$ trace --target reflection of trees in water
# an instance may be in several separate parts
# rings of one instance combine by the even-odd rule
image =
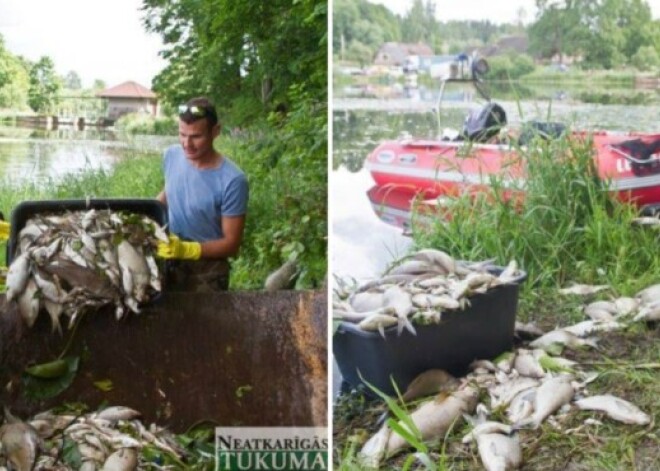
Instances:
[[[618,105],[645,105],[657,102],[657,99],[653,91],[636,91],[632,90],[628,92],[606,91],[595,91],[587,90],[579,93],[577,98],[584,103],[609,104]]]
[[[436,136],[437,132],[437,119],[435,114],[430,112],[424,113],[376,111],[338,111],[334,113],[333,128],[333,169],[342,166],[352,172],[356,172],[360,170],[366,157],[381,141],[398,139],[402,134],[406,133],[414,137],[429,138]],[[462,117],[457,121],[454,116],[452,119],[443,120],[443,126],[452,126],[456,122],[461,122]],[[449,114],[463,116],[463,111],[450,110]]]

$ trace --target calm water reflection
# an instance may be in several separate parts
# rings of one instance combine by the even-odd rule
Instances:
[[[117,136],[113,131],[93,129],[78,130],[70,127],[56,130],[33,129],[7,126],[0,126],[0,185],[16,185],[27,181],[39,183],[46,183],[52,180],[56,180],[65,174],[100,168],[107,169],[120,159],[133,155],[137,152],[160,152],[168,145],[176,141],[176,137],[143,136],[130,138]]]

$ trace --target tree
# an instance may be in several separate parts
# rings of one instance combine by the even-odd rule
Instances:
[[[61,89],[61,84],[55,73],[53,60],[44,55],[30,70],[29,78],[28,104],[35,112],[47,112],[53,110],[59,101],[59,93]]]
[[[2,36],[0,34],[0,108],[11,108],[18,109],[25,108],[27,103],[27,96],[29,85],[28,73],[25,65],[21,58],[15,56],[5,49]]]
[[[64,86],[69,89],[74,90],[78,90],[82,88],[82,83],[80,77],[75,71],[71,71],[67,73],[64,79]]]
[[[107,87],[106,82],[100,79],[95,79],[92,87],[95,90],[102,90],[106,88]]]
[[[237,2],[229,0],[182,0],[175,2],[160,0],[144,0],[145,24],[148,30],[161,34],[168,49],[162,53],[169,65],[154,79],[154,89],[170,103],[178,103],[196,95],[205,94],[215,99],[216,103],[238,123],[244,123],[265,115],[279,105],[290,107],[289,96],[290,87],[295,84],[325,97],[327,77],[327,3],[311,0],[275,0],[267,2]]]

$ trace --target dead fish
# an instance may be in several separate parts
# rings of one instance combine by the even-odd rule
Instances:
[[[603,290],[610,288],[610,285],[596,285],[578,284],[574,284],[567,288],[559,289],[559,293],[565,295],[580,295],[582,296],[594,294]]]
[[[346,322],[357,323],[361,322],[370,316],[375,314],[379,314],[391,316],[394,316],[395,313],[393,308],[388,307],[386,308],[380,308],[376,310],[372,311],[364,312],[359,312],[349,311],[338,309],[333,309],[333,318],[342,320]]]
[[[645,425],[649,424],[651,420],[650,416],[641,411],[638,407],[629,402],[612,395],[599,395],[588,397],[575,401],[576,406],[582,410],[592,410],[603,411],[612,419],[628,424]]]
[[[131,420],[137,418],[142,415],[137,411],[128,407],[122,406],[112,406],[104,409],[94,414],[92,414],[92,418],[95,419],[107,420],[111,422],[116,422],[120,420]]]
[[[614,321],[614,316],[618,313],[616,305],[612,302],[608,301],[596,301],[591,303],[584,308],[584,313],[593,320],[604,321]]]
[[[100,471],[131,471],[137,469],[138,461],[138,457],[137,450],[133,448],[120,448],[109,456]]]
[[[508,419],[511,423],[519,423],[531,416],[534,411],[534,402],[537,389],[535,388],[529,388],[518,393],[510,402],[507,408],[506,414]]]
[[[514,328],[515,335],[519,338],[526,340],[533,339],[542,336],[545,332],[533,323],[534,322],[523,323],[516,320]]]
[[[408,260],[394,267],[388,271],[388,275],[418,275],[422,274],[431,273],[437,274],[439,269],[435,266],[423,261],[415,260]]]
[[[564,327],[561,329],[579,337],[583,337],[596,332],[606,332],[618,330],[625,328],[625,325],[615,321],[604,321],[586,320],[570,326]]]
[[[63,312],[64,308],[63,304],[55,302],[44,298],[43,301],[44,306],[50,317],[52,326],[52,332],[56,331],[61,334],[62,333],[60,320],[59,320]]]
[[[519,393],[528,389],[533,388],[539,385],[539,383],[536,379],[527,377],[518,377],[501,383],[489,389],[489,393],[491,397],[491,406],[494,410],[499,407],[508,405]]]
[[[133,286],[132,292],[126,292],[128,296],[132,295],[139,302],[146,301],[146,289],[150,282],[150,275],[149,268],[145,259],[144,255],[129,242],[124,239],[117,247],[118,262],[121,269],[130,271],[132,276]]]
[[[520,274],[517,262],[515,260],[511,260],[505,268],[497,277],[498,282],[501,284],[505,284],[513,282],[518,280]]]
[[[616,307],[617,313],[617,317],[624,317],[632,313],[639,308],[639,302],[637,299],[629,297],[620,297],[613,301]]]
[[[34,428],[25,422],[20,421],[7,423],[0,427],[0,441],[2,451],[14,468],[18,471],[31,471],[36,461],[41,442],[38,434]]]
[[[384,306],[393,308],[398,319],[397,328],[397,334],[401,336],[404,326],[411,334],[416,335],[416,331],[407,316],[413,311],[413,306],[410,294],[395,285],[386,290],[383,295]]]
[[[583,346],[590,346],[597,349],[597,342],[593,339],[582,339],[575,335],[562,329],[557,329],[547,333],[530,343],[529,345],[534,348],[540,348],[551,354],[559,354],[563,351],[563,347],[576,348]]]
[[[358,460],[361,466],[367,469],[378,469],[382,460],[385,456],[387,449],[388,442],[390,437],[391,431],[387,425],[383,425],[376,434],[373,435],[364,445],[358,454]]]
[[[538,359],[538,355],[535,355],[527,349],[518,349],[514,362],[513,367],[520,375],[533,378],[542,378],[545,376],[545,372],[541,366]]]
[[[524,427],[530,425],[535,429],[551,414],[571,400],[575,392],[571,384],[572,376],[568,375],[564,375],[548,379],[541,384],[537,389],[534,403],[534,412],[530,418],[516,424],[514,428]]]
[[[435,308],[447,309],[452,310],[457,309],[461,307],[461,303],[455,299],[449,296],[445,295],[440,296],[438,295],[429,295],[428,300],[430,307]]]
[[[425,403],[410,414],[410,418],[420,433],[423,441],[429,441],[443,437],[451,425],[463,414],[470,414],[475,408],[477,401],[477,391],[469,386],[455,392],[448,396],[440,395],[435,399]],[[403,437],[393,432],[389,439],[387,449],[387,457],[392,456],[411,446]],[[399,422],[399,427],[408,428],[403,422]]]
[[[639,291],[635,296],[637,298],[644,304],[650,304],[655,302],[660,301],[660,284],[656,284],[648,287]]]
[[[639,312],[633,319],[635,321],[642,321],[640,320],[649,321],[660,321],[660,302],[655,302],[657,303],[643,307]]]
[[[29,279],[23,291],[19,296],[17,300],[18,308],[21,315],[28,327],[32,327],[38,315],[40,308],[40,300],[38,296],[38,288],[34,280]]]
[[[291,288],[299,272],[298,265],[295,260],[289,260],[273,272],[269,274],[264,284],[264,289],[267,291],[277,291]]]
[[[45,270],[39,268],[34,271],[33,278],[43,298],[58,303],[63,303],[65,294],[55,277],[51,277]]]
[[[398,318],[393,316],[381,314],[372,314],[358,324],[361,329],[367,331],[373,331],[377,330],[384,339],[385,337],[384,328],[392,326],[399,323]]]
[[[510,434],[512,431],[511,426],[500,422],[490,421],[487,421],[476,424],[474,428],[462,438],[462,443],[466,444],[470,443],[476,439],[482,434],[497,433]]]
[[[350,296],[348,301],[352,309],[357,312],[367,312],[374,311],[384,306],[384,297],[383,293],[377,292],[361,292]]]
[[[517,469],[522,465],[522,453],[520,443],[516,436],[511,437],[497,433],[488,433],[477,436],[478,451],[483,464],[487,471],[505,471]]]
[[[440,369],[430,369],[416,376],[406,389],[402,396],[403,402],[408,402],[423,397],[442,392],[450,392],[456,389],[459,383],[458,379],[453,376],[444,370]]]
[[[6,277],[6,288],[7,286],[6,297],[8,302],[18,297],[24,290],[29,278],[30,270],[30,259],[28,253],[23,253],[14,259],[9,268]]]
[[[411,260],[420,261],[440,269],[443,274],[454,274],[456,271],[456,264],[455,259],[443,251],[434,249],[423,249],[413,253],[410,257]]]
[[[44,266],[42,269],[52,275],[55,275],[67,283],[72,287],[80,287],[97,297],[110,300],[117,298],[119,294],[113,285],[108,283],[108,279],[97,270],[81,266],[63,257],[57,257],[54,261]]]

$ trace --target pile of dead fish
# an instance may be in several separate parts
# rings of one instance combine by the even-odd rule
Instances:
[[[180,462],[185,453],[172,434],[165,429],[153,424],[147,428],[139,419],[140,413],[127,407],[115,406],[96,412],[82,415],[56,414],[51,411],[38,414],[30,421],[24,422],[14,417],[5,410],[6,423],[0,427],[0,469],[5,469],[2,465],[19,471],[40,470],[63,471],[76,469],[92,471],[97,469],[106,471],[146,469],[146,462],[140,451],[147,447],[156,450],[176,462]]]
[[[423,249],[407,257],[381,278],[352,289],[338,279],[338,287],[334,290],[333,309],[333,319],[355,323],[364,331],[379,331],[384,337],[384,329],[396,325],[399,336],[404,327],[412,333],[416,333],[412,322],[420,324],[440,323],[442,312],[464,309],[469,305],[469,297],[476,293],[483,293],[500,285],[520,282],[521,274],[514,260],[498,274],[494,274],[492,261],[478,262],[457,261],[443,251],[431,249]]]
[[[49,215],[38,215],[28,220],[18,235],[18,246],[16,255],[8,270],[6,281],[8,301],[15,300],[21,315],[28,326],[32,326],[42,308],[48,311],[54,330],[61,330],[60,319],[63,314],[68,316],[70,328],[83,312],[109,304],[116,305],[116,316],[119,320],[128,309],[139,313],[139,304],[148,301],[162,289],[159,270],[153,254],[159,240],[168,241],[167,234],[157,223],[144,215],[91,209],[92,210]]]
[[[435,394],[434,399],[423,403],[409,415],[424,441],[430,442],[444,439],[454,422],[463,417],[473,426],[463,439],[464,446],[474,442],[485,469],[503,471],[520,468],[523,461],[522,449],[517,430],[536,429],[546,421],[559,430],[574,410],[598,411],[613,420],[642,427],[651,423],[651,417],[630,402],[609,394],[589,395],[588,384],[597,378],[597,374],[581,370],[578,363],[559,356],[566,349],[597,347],[597,340],[589,335],[622,329],[637,321],[660,321],[660,283],[640,291],[635,296],[592,302],[583,308],[588,319],[572,326],[563,327],[544,333],[532,324],[516,324],[516,334],[527,341],[523,347],[503,354],[495,360],[477,360],[470,365],[470,373],[459,380],[441,370],[430,370],[421,374],[410,383],[403,397],[408,401]],[[382,461],[409,448],[410,444],[385,424],[365,444],[358,455],[364,468],[378,468]],[[590,294],[609,287],[577,285],[560,291],[564,294]],[[568,434],[602,422],[590,417],[580,427],[562,430]],[[401,420],[398,425],[413,434],[406,422]],[[505,418],[500,421],[487,419],[490,414]],[[479,403],[477,398],[488,395],[489,401]]]

